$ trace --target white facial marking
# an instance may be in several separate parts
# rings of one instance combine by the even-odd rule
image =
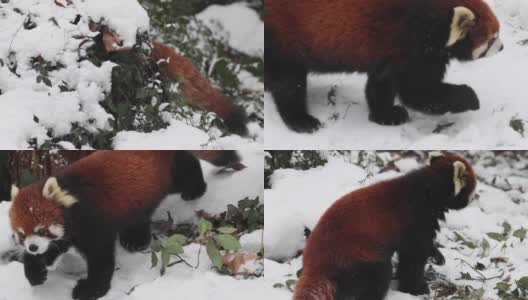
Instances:
[[[472,58],[475,59],[473,60],[486,57],[490,57],[496,54],[502,50],[503,44],[499,37],[497,32],[491,40],[486,43],[483,44],[474,50],[472,54]]]
[[[466,167],[462,162],[458,161],[453,164],[454,168],[453,176],[454,188],[454,193],[456,197],[464,187],[465,187],[466,183],[464,179],[464,174],[466,170]]]
[[[25,234],[24,230],[21,228],[17,228],[18,232],[22,234]]]
[[[44,226],[40,225],[39,225],[35,227],[33,232],[36,233],[38,233],[38,231],[45,228]]]
[[[55,225],[50,225],[48,229],[50,230],[48,231],[57,237],[57,239],[64,237],[64,229],[62,225],[58,225],[54,224]]]
[[[48,238],[35,235],[31,235],[26,238],[24,242],[24,246],[27,252],[35,255],[36,254],[42,254],[47,251],[49,244],[51,240]]]

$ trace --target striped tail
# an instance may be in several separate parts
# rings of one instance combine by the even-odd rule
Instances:
[[[197,67],[186,58],[178,54],[171,48],[156,41],[152,41],[153,48],[151,55],[156,61],[163,60],[167,61],[165,68],[168,77],[173,80],[180,80],[180,89],[185,96],[190,99],[192,105],[203,110],[216,113],[224,122],[228,128],[230,132],[241,135],[247,135],[248,131],[246,125],[247,121],[247,117],[246,113],[242,107],[238,106],[229,98],[224,95],[217,89],[210,82],[197,68]]]
[[[294,293],[293,300],[334,300],[336,291],[336,283],[327,278],[320,274],[315,275],[307,274],[303,271],[301,276],[295,287],[295,291]]]

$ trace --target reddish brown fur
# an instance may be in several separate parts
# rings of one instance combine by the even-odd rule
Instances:
[[[151,208],[155,207],[168,190],[171,183],[171,173],[173,154],[166,151],[98,151],[66,167],[58,175],[73,178],[77,178],[83,182],[82,191],[90,193],[90,197],[82,200],[91,202],[91,206],[103,217],[124,219],[141,214]],[[14,200],[11,210],[11,220],[13,229],[21,227],[25,230],[32,230],[38,224],[46,225],[57,224],[63,224],[60,210],[53,204],[42,196],[43,182],[38,182],[21,189],[18,195]],[[30,212],[28,207],[33,207],[34,211]]]
[[[94,186],[90,191],[92,197],[86,200],[92,201],[95,209],[100,212],[102,216],[107,216],[111,218],[126,218],[140,214],[158,203],[152,203],[162,198],[168,190],[171,183],[173,153],[164,151],[99,151],[66,167],[61,175],[68,177],[79,177],[94,176],[89,180]]]
[[[402,177],[377,183],[354,191],[344,196],[338,200],[324,213],[308,238],[304,251],[302,275],[296,285],[294,300],[323,299],[333,300],[336,292],[336,283],[332,281],[341,272],[361,263],[381,262],[387,257],[389,249],[402,239],[402,234],[411,223],[413,217],[412,213],[413,201],[418,197],[415,186],[403,175]],[[476,177],[472,168],[467,161],[460,157],[453,155],[447,155],[436,160],[428,167],[424,168],[420,176],[433,178],[435,173],[444,173],[448,170],[452,170],[454,162],[459,161],[465,164],[468,174],[466,187],[460,192],[461,198],[466,200],[476,187]]]
[[[24,235],[29,235],[34,234],[34,229],[39,225],[47,228],[51,225],[64,224],[63,216],[60,209],[50,202],[42,198],[42,192],[41,185],[33,184],[27,187],[22,188],[16,198],[16,201],[13,201],[10,210],[10,218],[11,226],[14,232],[18,232],[19,227],[24,231]]]
[[[404,0],[374,0],[362,1],[358,0],[348,1],[341,0],[335,1],[308,0],[302,1],[273,0],[264,1],[266,31],[272,32],[283,51],[295,58],[303,57],[303,61],[315,61],[319,64],[342,66],[350,65],[357,66],[366,66],[375,65],[383,61],[394,63],[400,62],[409,55],[410,47],[416,46],[411,42],[413,28],[409,28],[408,21],[416,12],[411,4],[415,2]],[[448,19],[455,6],[466,6],[474,12],[477,18],[477,27],[468,36],[475,48],[486,40],[499,29],[499,22],[487,4],[481,0],[449,0],[445,1],[436,1],[435,15]]]
[[[474,49],[486,42],[490,36],[500,31],[500,24],[497,18],[491,9],[488,4],[481,0],[448,0],[444,1],[448,7],[464,6],[470,8],[476,16],[477,20],[477,26],[468,34],[468,38],[471,42]]]
[[[224,120],[229,118],[235,107],[234,102],[220,92],[217,88],[213,87],[210,81],[204,77],[198,69],[186,58],[178,54],[171,48],[158,42],[153,41],[152,57],[156,60],[167,60],[168,64],[164,68],[169,78],[180,81],[180,88],[183,94],[190,99],[191,105],[207,111],[215,112],[218,116]]]
[[[85,193],[89,193],[91,197],[83,199],[83,201],[92,201],[91,206],[103,216],[110,218],[126,218],[140,214],[155,206],[169,189],[171,184],[174,153],[170,151],[106,151],[102,150],[92,154],[65,167],[58,175],[83,180],[80,188]],[[13,229],[23,228],[25,232],[32,232],[36,225],[42,225],[46,226],[64,223],[59,209],[53,204],[42,196],[43,180],[21,189],[11,208],[11,221]],[[214,163],[222,160],[230,151],[213,151],[200,150],[191,152],[195,157]],[[33,213],[28,209],[33,207]]]

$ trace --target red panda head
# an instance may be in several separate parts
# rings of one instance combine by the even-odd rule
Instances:
[[[504,48],[499,36],[500,25],[497,18],[489,6],[481,0],[456,0],[457,6],[453,7],[451,13],[451,20],[449,36],[446,45],[454,57],[461,60],[474,60],[485,57],[491,56],[499,52]]]
[[[465,208],[471,200],[477,184],[476,176],[472,167],[464,158],[453,154],[445,154],[438,152],[431,152],[429,155],[429,164],[433,171],[442,175],[447,180],[449,188],[449,193],[453,197],[448,197],[447,202],[448,208],[455,209]]]
[[[28,253],[33,254],[41,254],[47,251],[51,241],[63,238],[64,234],[64,220],[60,208],[44,197],[41,184],[36,183],[23,188],[19,190],[16,186],[12,186],[11,194],[12,204],[9,212],[11,225],[14,235],[18,243],[23,246]]]

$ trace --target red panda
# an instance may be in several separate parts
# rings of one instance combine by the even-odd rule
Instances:
[[[304,250],[303,269],[299,280],[295,287],[294,300],[330,300],[335,299],[382,300],[387,293],[392,276],[391,258],[394,252],[398,253],[399,262],[397,271],[400,291],[416,295],[429,293],[424,277],[424,267],[428,258],[437,254],[433,243],[439,226],[438,221],[444,219],[444,213],[449,209],[460,209],[466,207],[471,199],[476,186],[476,175],[469,163],[461,157],[451,154],[445,155],[436,153],[431,156],[429,165],[397,178],[381,182],[353,191],[335,202],[323,215],[309,236]]]
[[[19,189],[13,186],[11,193],[12,205],[10,211],[11,226],[17,241],[25,248],[23,260],[26,277],[32,286],[44,283],[47,274],[46,266],[52,264],[58,256],[73,246],[85,257],[88,267],[88,278],[79,280],[72,293],[72,299],[96,299],[106,294],[109,289],[115,265],[114,258],[115,241],[118,235],[122,246],[129,251],[137,251],[145,249],[150,245],[151,236],[150,227],[150,216],[168,193],[180,193],[184,200],[193,200],[203,195],[206,189],[200,163],[194,155],[202,156],[217,165],[227,166],[239,163],[240,159],[234,151],[211,151],[205,156],[196,151],[98,151],[67,166],[54,176]]]
[[[152,48],[151,57],[157,62],[162,60],[167,62],[162,66],[162,70],[165,71],[169,79],[181,81],[180,87],[184,96],[188,97],[192,105],[203,110],[216,113],[219,118],[223,120],[227,128],[230,132],[244,136],[248,135],[247,122],[247,115],[245,111],[241,106],[237,106],[233,101],[212,85],[212,84],[200,71],[193,63],[183,56],[177,53],[171,48],[152,39]],[[118,34],[103,26],[103,30],[101,38],[107,52],[129,50],[127,47],[118,47],[123,43]],[[91,30],[98,30],[98,26],[92,23]],[[55,2],[59,7],[65,7],[65,5]]]
[[[490,56],[502,50],[503,46],[499,38],[499,22],[489,6],[482,0],[368,0],[342,0],[330,1],[308,0],[268,0],[264,2],[265,34],[265,88],[271,92],[279,113],[288,127],[299,132],[313,132],[322,124],[307,112],[306,102],[307,72],[360,72],[367,73],[366,97],[370,111],[370,120],[383,125],[399,125],[409,120],[406,108],[393,104],[397,94],[405,106],[432,114],[455,113],[479,109],[479,101],[475,92],[468,85],[453,85],[442,82],[449,60],[455,58],[464,61]]]

